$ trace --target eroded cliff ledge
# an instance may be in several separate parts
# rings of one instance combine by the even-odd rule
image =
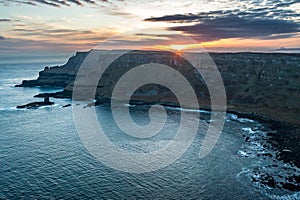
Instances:
[[[216,64],[221,74],[225,86],[227,98],[227,109],[230,111],[250,113],[293,124],[300,125],[300,54],[262,53],[211,53],[210,55]],[[153,62],[171,65],[176,69],[184,69],[186,64],[180,57],[166,52],[158,52],[134,51],[120,58],[111,64],[111,66],[104,77],[99,83],[97,91],[96,98],[99,102],[108,101],[110,97],[110,92],[114,82],[127,70],[132,66],[124,65],[124,62],[136,66],[146,63]],[[72,98],[72,88],[79,68],[89,52],[79,52],[68,60],[65,65],[52,67],[47,67],[39,73],[39,77],[35,80],[24,80],[19,87],[49,86],[65,88],[63,92],[48,94],[40,94],[39,97],[48,96],[59,98]],[[176,99],[162,88],[157,86],[147,86],[136,93],[132,100],[158,101],[163,103],[176,105]],[[194,88],[197,94],[201,108],[210,108],[210,98],[206,87],[202,79],[196,76],[193,78],[191,72],[181,71],[190,77],[190,82],[199,82],[202,84],[196,84]],[[149,89],[156,91],[148,94],[143,92]]]

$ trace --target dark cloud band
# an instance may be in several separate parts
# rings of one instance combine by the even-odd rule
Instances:
[[[169,28],[169,30],[177,31],[181,31],[188,34],[200,42],[231,38],[248,38],[271,39],[288,38],[293,37],[300,33],[300,15],[287,7],[300,1],[281,2],[280,0],[273,0],[271,5],[266,5],[263,7],[257,7],[245,10],[225,10],[227,11],[220,10],[196,13],[168,15],[160,17],[154,17],[145,19],[145,21],[156,22],[166,22],[180,24]],[[192,25],[183,25],[183,23],[192,23]],[[285,6],[285,10],[281,8]]]
[[[71,4],[75,4],[81,6],[82,6],[86,4],[91,4],[91,5],[103,2],[107,2],[109,0],[33,0],[29,1],[23,0],[4,0],[0,3],[4,4],[9,5],[13,3],[22,4],[27,4],[35,6],[40,5],[46,5],[56,7],[66,6],[70,6]]]

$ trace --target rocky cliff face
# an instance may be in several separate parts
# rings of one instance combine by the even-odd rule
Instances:
[[[16,87],[29,87],[42,86],[59,87],[63,88],[75,80],[77,72],[80,66],[85,58],[88,54],[88,52],[77,52],[75,55],[70,58],[69,59],[67,63],[61,66],[45,67],[43,71],[39,72],[39,77],[35,80],[24,80],[21,85],[16,85]]]
[[[286,121],[298,124],[300,123],[300,54],[265,54],[239,53],[237,54],[218,54],[212,55],[216,64],[220,70],[224,83],[226,89],[228,105],[229,110],[233,109],[238,111],[253,112],[264,115],[271,116],[272,118]]]
[[[225,86],[228,106],[228,110],[233,111],[254,113],[294,124],[300,124],[300,54],[282,54],[272,53],[268,54],[260,53],[212,53],[211,56],[220,71]],[[165,52],[144,52],[140,51],[130,53],[117,59],[108,69],[99,83],[96,96],[99,101],[109,100],[113,86],[116,82],[123,74],[134,66],[152,62],[164,64],[170,66],[184,74],[188,77],[190,82],[194,83],[196,93],[202,108],[210,108],[210,98],[207,89],[200,76],[190,73],[193,71],[187,62],[179,56]],[[89,52],[80,52],[73,56],[69,60],[65,65],[46,68],[40,72],[37,80],[22,81],[21,87],[45,86],[61,87],[64,88],[64,92],[53,94],[42,94],[38,96],[66,97],[71,98],[73,85],[78,69]],[[159,101],[174,104],[176,104],[176,98],[165,88],[153,85],[149,85],[142,88],[134,94],[133,100]],[[153,91],[147,93],[146,91]]]

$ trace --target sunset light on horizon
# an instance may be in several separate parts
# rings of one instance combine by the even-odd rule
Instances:
[[[166,49],[191,50],[198,47],[177,39],[175,35],[183,35],[191,38],[208,51],[271,51],[281,48],[298,49],[300,45],[300,3],[296,1],[283,1],[279,0],[265,1],[248,1],[250,2],[220,0],[210,1],[203,0],[175,1],[166,0],[162,1],[120,1],[116,0],[106,1],[102,0],[96,1],[79,0],[75,1],[59,1],[53,0],[37,1],[1,0],[0,5],[0,53],[4,54],[34,52],[39,53],[59,53],[89,50],[111,38],[127,32],[153,28],[161,30],[161,34],[139,33],[130,38],[123,38],[127,41],[123,45],[122,41],[109,46],[110,48],[129,49],[136,48],[147,49],[155,47]]]
[[[178,199],[233,200],[264,199],[281,200],[300,199],[300,0],[47,0],[0,0],[0,154],[1,160],[0,177],[0,199],[108,199],[115,200],[124,199],[159,200]]]

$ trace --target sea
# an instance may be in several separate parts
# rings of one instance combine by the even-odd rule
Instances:
[[[35,109],[16,109],[16,106],[43,99],[34,98],[33,96],[40,93],[61,91],[61,88],[51,88],[39,87],[27,88],[13,87],[25,80],[36,79],[39,72],[46,66],[52,66],[64,64],[69,57],[63,56],[44,57],[28,57],[13,59],[1,59],[0,64],[0,190],[0,199],[245,199],[300,199],[300,192],[287,189],[277,184],[274,188],[271,184],[265,184],[266,180],[272,180],[283,184],[292,182],[289,177],[300,174],[300,169],[292,164],[277,159],[278,150],[268,142],[270,132],[276,135],[276,130],[272,130],[258,120],[243,118],[233,114],[227,113],[223,130],[216,144],[210,153],[205,158],[199,158],[199,152],[206,130],[210,123],[210,112],[167,107],[168,118],[165,131],[160,132],[161,137],[152,137],[144,139],[133,139],[119,130],[111,119],[111,109],[109,105],[103,105],[95,107],[97,118],[107,129],[110,133],[110,140],[129,152],[131,147],[138,151],[160,146],[164,144],[160,139],[164,141],[172,139],[172,133],[176,131],[181,112],[199,112],[201,118],[197,133],[192,143],[183,155],[169,165],[155,171],[140,173],[131,173],[109,167],[91,154],[82,142],[74,124],[73,111],[72,106],[75,106],[70,99],[50,99],[56,104]],[[149,120],[147,106],[131,106],[131,115],[138,123],[147,124]],[[68,107],[62,107],[68,104],[72,104]]]

